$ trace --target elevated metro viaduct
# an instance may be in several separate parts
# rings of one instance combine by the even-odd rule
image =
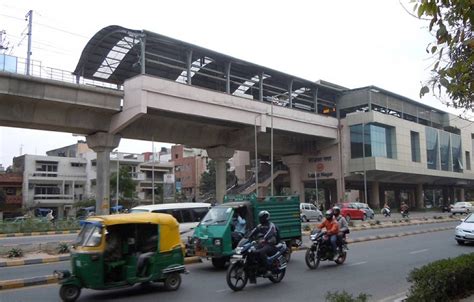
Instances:
[[[89,146],[98,153],[96,208],[103,213],[109,213],[109,152],[118,145],[121,137],[183,144],[206,149],[209,156],[217,162],[217,198],[220,202],[225,192],[225,162],[237,150],[254,152],[257,145],[259,157],[271,158],[273,149],[274,161],[282,161],[289,169],[289,176],[282,176],[275,182],[279,185],[289,183],[292,193],[299,194],[304,201],[304,188],[318,185],[328,190],[332,204],[344,198],[345,179],[351,188],[372,190],[361,197],[377,208],[383,200],[383,189],[395,183],[399,186],[416,185],[411,189],[412,201],[418,206],[423,204],[423,185],[437,183],[447,187],[458,186],[461,190],[474,186],[472,171],[460,174],[452,169],[445,172],[425,168],[430,159],[422,151],[416,163],[410,162],[409,133],[405,133],[411,126],[423,138],[426,125],[449,131],[467,126],[437,112],[426,117],[423,112],[432,112],[432,108],[376,87],[368,87],[352,90],[323,81],[313,82],[148,31],[132,30],[117,26],[109,26],[99,31],[86,45],[74,72],[78,82],[85,79],[116,85],[117,89],[108,89],[60,82],[13,74],[0,73],[0,125],[18,127],[71,132],[86,135]],[[395,132],[384,139],[384,154],[371,153],[357,154],[363,143],[356,138],[367,137],[369,153],[378,126],[383,124],[385,128]],[[467,133],[461,137],[463,147],[469,147],[469,139]],[[366,125],[366,133],[362,136],[352,130]],[[401,143],[402,147],[387,154],[387,147]],[[460,159],[467,164],[467,153],[473,154],[472,148],[466,148],[466,156]],[[419,150],[429,146],[422,141]],[[365,177],[362,183],[361,170]]]

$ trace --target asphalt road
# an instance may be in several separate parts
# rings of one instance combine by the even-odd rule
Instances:
[[[409,285],[406,280],[407,274],[413,269],[438,259],[457,256],[461,254],[474,252],[474,246],[459,246],[453,239],[453,230],[444,231],[383,240],[352,244],[348,253],[348,258],[345,264],[338,266],[332,262],[323,262],[317,270],[309,270],[304,263],[304,251],[294,253],[284,280],[279,284],[273,284],[265,279],[257,279],[258,285],[248,285],[242,292],[234,293],[228,287],[225,280],[225,271],[215,271],[209,261],[201,264],[188,265],[189,275],[184,275],[181,288],[176,292],[165,292],[160,283],[147,289],[140,286],[109,291],[96,291],[84,289],[78,301],[202,301],[290,301],[323,301],[327,291],[345,290],[353,294],[364,292],[372,295],[371,301],[392,301],[403,296]],[[0,302],[25,301],[59,301],[59,285],[46,285],[37,287],[0,291]]]
[[[17,266],[0,268],[0,280],[7,280],[32,277],[37,276],[49,275],[55,270],[69,269],[70,265],[68,260],[62,262],[41,264],[35,265]],[[386,228],[353,232],[349,234],[349,239],[354,239],[376,235],[391,234],[414,231],[417,230],[426,230],[441,227],[452,227],[454,233],[454,227],[459,223],[455,222],[447,222],[445,223],[428,224],[407,226],[402,227]],[[308,236],[303,236],[303,246],[310,246],[311,244]]]

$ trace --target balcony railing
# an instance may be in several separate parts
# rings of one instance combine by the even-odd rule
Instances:
[[[35,194],[34,197],[35,200],[55,200],[59,199],[64,200],[73,200],[74,198],[74,196],[73,195],[55,194]]]

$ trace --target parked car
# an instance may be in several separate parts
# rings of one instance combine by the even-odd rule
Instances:
[[[455,230],[455,240],[456,240],[458,244],[462,245],[466,243],[467,242],[474,242],[474,216],[471,212],[465,219],[461,220],[461,224],[456,227]]]
[[[366,218],[373,219],[374,219],[375,213],[369,206],[368,204],[364,203],[356,203],[356,204],[359,208],[365,212]]]
[[[339,206],[341,210],[341,214],[348,222],[353,219],[356,220],[365,220],[366,218],[365,212],[359,208],[355,202],[350,202],[352,203],[344,203],[337,205]]]
[[[469,213],[473,211],[474,207],[470,202],[456,202],[451,209],[451,212],[453,215],[458,214]]]
[[[321,221],[323,217],[322,212],[316,208],[313,204],[309,203],[301,203],[300,206],[300,216],[302,221],[306,221],[307,222],[311,220],[316,220]]]

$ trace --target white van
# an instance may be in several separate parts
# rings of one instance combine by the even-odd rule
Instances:
[[[194,229],[200,221],[207,213],[211,207],[211,204],[207,203],[189,202],[183,203],[175,203],[159,204],[142,206],[138,206],[131,209],[131,213],[145,212],[160,213],[170,214],[175,217],[179,224],[180,233],[184,239],[187,234]]]

